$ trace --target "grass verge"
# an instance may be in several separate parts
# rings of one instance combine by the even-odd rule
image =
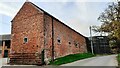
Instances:
[[[120,55],[119,53],[117,57],[118,63],[118,67],[120,67]]]
[[[50,61],[49,65],[59,65],[68,63],[72,62],[83,59],[88,58],[95,56],[96,55],[94,55],[90,53],[84,53],[80,54],[72,54],[62,57],[55,59],[54,62]]]

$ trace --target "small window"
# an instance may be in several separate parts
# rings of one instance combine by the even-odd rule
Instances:
[[[71,42],[69,40],[68,45],[69,43],[69,47],[71,47]]]
[[[57,38],[58,45],[59,44],[61,44],[61,42],[60,38]]]
[[[26,36],[24,39],[24,43],[27,43],[28,42],[28,38]]]
[[[70,40],[69,43],[70,44],[71,44]]]
[[[60,43],[60,40],[58,38],[58,43]]]
[[[79,44],[75,43],[75,46],[78,47],[78,45]]]
[[[75,47],[78,47],[79,45],[80,44],[76,42],[74,43]]]

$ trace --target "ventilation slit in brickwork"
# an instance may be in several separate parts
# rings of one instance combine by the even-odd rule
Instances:
[[[24,39],[24,43],[27,43],[28,42],[28,38],[26,36]]]

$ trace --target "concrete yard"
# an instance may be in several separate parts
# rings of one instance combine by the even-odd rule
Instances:
[[[100,56],[86,59],[81,60],[74,62],[66,64],[61,65],[64,66],[118,66],[117,59],[116,60],[116,55],[110,55],[106,56]]]
[[[4,66],[2,65],[7,65],[7,58],[0,58],[0,67]]]
[[[35,65],[11,65],[7,64],[7,63],[9,59],[7,58],[0,58],[0,68],[3,66],[37,66]]]
[[[80,60],[70,63],[61,65],[62,66],[118,66],[117,60],[116,57],[118,55],[109,55],[107,56],[99,56],[91,58]],[[36,66],[34,65],[8,65],[7,62],[8,59],[6,58],[0,58],[0,67],[5,66]]]

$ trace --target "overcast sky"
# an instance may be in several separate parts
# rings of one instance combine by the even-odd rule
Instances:
[[[69,26],[78,32],[88,37],[89,35],[89,26],[94,25],[98,25],[102,24],[96,19],[99,17],[100,13],[104,11],[107,6],[110,2],[116,2],[116,0],[98,0],[100,1],[94,0],[28,0],[30,1],[37,5],[39,7],[46,11],[52,15],[57,18],[61,21]],[[17,13],[22,6],[24,4],[25,0],[12,0],[8,1],[6,0],[1,0],[0,3],[0,34],[10,34],[11,32],[11,22],[10,22]]]

